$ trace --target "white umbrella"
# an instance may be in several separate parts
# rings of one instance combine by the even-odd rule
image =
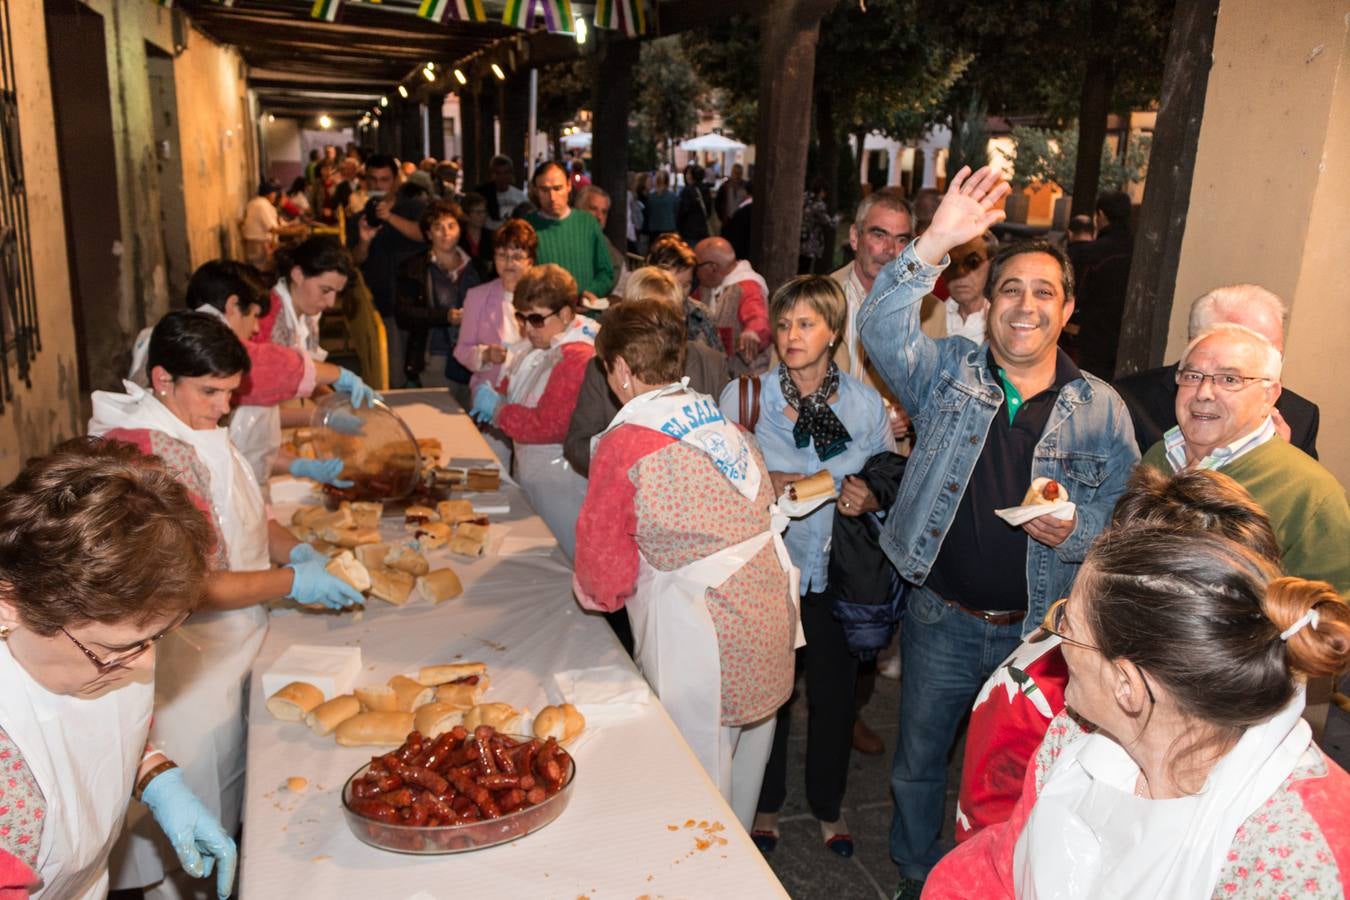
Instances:
[[[687,151],[723,153],[745,149],[747,145],[740,142],[715,133],[709,133],[680,143],[679,148]]]
[[[563,138],[562,143],[566,149],[589,149],[592,145],[592,134],[589,132],[577,132]]]

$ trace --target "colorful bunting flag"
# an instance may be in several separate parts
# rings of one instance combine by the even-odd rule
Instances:
[[[335,22],[342,4],[342,0],[315,0],[311,9],[311,18],[318,19],[329,22]]]
[[[485,22],[486,18],[482,0],[421,0],[417,15],[443,24],[447,18],[462,21]]]
[[[507,0],[503,13],[502,22],[509,26],[525,29],[532,28],[537,12],[543,13],[547,30],[554,33],[572,33],[574,26],[570,0]]]
[[[647,33],[647,13],[645,0],[597,0],[594,23],[598,27],[613,30],[621,30],[631,38]]]

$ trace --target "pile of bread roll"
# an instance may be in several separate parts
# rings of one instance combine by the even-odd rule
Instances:
[[[299,681],[289,683],[267,699],[268,712],[281,721],[303,722],[318,736],[333,734],[339,746],[392,745],[401,744],[414,729],[427,738],[435,738],[461,724],[471,731],[484,723],[503,733],[525,734],[530,711],[501,702],[481,702],[490,684],[485,663],[471,662],[423,666],[414,677],[396,675],[385,684],[357,688],[352,692],[325,701],[323,693],[314,685]],[[572,704],[545,707],[534,720],[532,733],[541,738],[553,737],[564,743],[583,731],[586,720]]]
[[[434,509],[426,506],[408,506],[405,512],[405,526],[427,550],[444,545],[454,554],[478,558],[484,554],[489,533],[489,521],[486,516],[475,511],[470,500],[462,499],[440,501]]]

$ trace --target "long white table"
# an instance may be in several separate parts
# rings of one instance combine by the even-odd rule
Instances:
[[[382,684],[397,672],[415,674],[419,666],[463,659],[487,662],[492,683],[486,698],[535,710],[553,701],[553,672],[617,664],[636,671],[603,619],[580,611],[570,593],[571,570],[556,557],[490,555],[476,561],[430,554],[434,568],[449,562],[466,585],[463,596],[434,607],[416,602],[400,609],[373,599],[361,616],[276,611],[255,668],[249,707],[248,768],[240,880],[242,898],[389,898],[393,900],[450,900],[464,896],[499,898],[784,897],[788,896],[656,700],[634,717],[592,731],[576,748],[577,779],[570,804],[560,818],[536,833],[498,847],[447,856],[411,856],[378,850],[358,841],[344,821],[339,797],[344,781],[379,748],[344,748],[296,723],[277,722],[266,712],[260,674],[292,643],[360,646],[363,662],[362,684]],[[469,419],[443,391],[396,391],[385,395],[419,437],[439,437],[447,457],[489,458],[491,452]],[[542,538],[550,534],[519,488],[504,484],[512,513],[492,516],[494,529],[509,528],[507,538]],[[291,775],[307,778],[309,789],[292,794],[283,787]],[[401,535],[402,520],[386,519],[381,530]]]

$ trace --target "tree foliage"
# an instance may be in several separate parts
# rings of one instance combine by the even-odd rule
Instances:
[[[1019,126],[1013,128],[1012,134],[1015,150],[1012,183],[1017,190],[1033,181],[1053,182],[1066,191],[1072,191],[1078,152],[1078,131],[1076,127],[1054,130]],[[1145,135],[1132,135],[1123,153],[1115,152],[1108,141],[1103,143],[1101,157],[1101,173],[1094,196],[1104,191],[1125,189],[1130,183],[1141,181],[1146,173],[1152,137]]]
[[[699,111],[706,101],[707,87],[691,65],[678,37],[667,37],[642,44],[639,64],[635,71],[632,124],[640,139],[661,148],[678,139],[691,135],[698,121]]]
[[[576,119],[580,110],[589,105],[596,66],[594,57],[586,56],[541,68],[538,75],[537,122],[539,129],[549,135],[551,144],[556,151],[562,128],[565,124]]]

